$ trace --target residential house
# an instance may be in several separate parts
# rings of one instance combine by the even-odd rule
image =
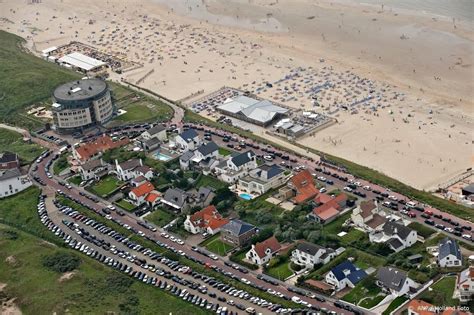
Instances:
[[[0,198],[10,196],[20,192],[31,186],[32,184],[27,174],[26,170],[23,170],[15,166],[11,167],[13,168],[7,169],[0,169]],[[13,163],[10,165],[14,165]]]
[[[74,145],[72,152],[75,159],[81,161],[82,163],[87,161],[93,159],[100,157],[106,151],[124,146],[129,143],[129,139],[125,138],[117,141],[113,141],[111,137],[104,134],[93,141],[83,144],[76,148]]]
[[[151,193],[154,189],[154,185],[147,181],[136,187],[132,188],[129,193],[129,196],[128,194],[130,200],[134,205],[139,206],[146,202],[146,198],[150,192]]]
[[[233,219],[226,224],[221,227],[221,232],[220,239],[224,242],[228,243],[235,246],[243,247],[247,245],[253,237],[258,233],[258,229],[253,225],[237,219]]]
[[[219,232],[222,226],[228,223],[230,221],[227,219],[222,217],[222,216],[213,205],[211,205],[197,212],[192,215],[187,215],[184,225],[185,230],[193,234],[206,233],[213,235]]]
[[[149,206],[153,208],[155,206],[160,202],[161,193],[155,190],[153,190],[146,196],[145,200]]]
[[[190,195],[186,192],[178,188],[169,188],[165,193],[161,201],[163,205],[164,204],[170,207],[175,210],[184,211],[185,211],[189,208],[190,204],[189,203]]]
[[[335,197],[329,195],[324,193],[320,193],[314,200],[317,205],[308,216],[310,218],[320,223],[325,224],[330,222],[337,218],[340,214],[346,207],[347,196],[342,193]]]
[[[211,141],[198,147],[194,152],[193,162],[198,163],[202,161],[203,160],[210,158],[217,158],[219,155],[219,149],[218,145],[214,142]]]
[[[298,265],[303,266],[309,269],[313,269],[315,265],[320,264],[326,264],[336,256],[336,252],[332,249],[323,247],[312,243],[304,242],[300,242],[292,252],[291,261]]]
[[[194,151],[186,151],[179,157],[180,167],[182,170],[186,170],[190,169],[190,165],[191,161],[194,156]]]
[[[141,137],[145,140],[156,139],[160,141],[161,142],[163,142],[167,140],[167,135],[166,128],[164,125],[158,124],[153,127],[145,131],[141,134]]]
[[[191,196],[194,197],[194,202],[193,206],[205,207],[209,205],[215,196],[214,190],[212,188],[201,186],[196,193]]]
[[[417,284],[413,280],[409,278],[405,272],[393,267],[381,267],[377,273],[377,279],[376,284],[380,287],[386,292],[395,296],[395,297],[402,296],[410,292],[410,288],[416,288]]]
[[[424,301],[423,300],[413,299],[407,305],[407,314],[410,315],[469,315],[470,313],[462,311],[456,308],[448,307],[444,310],[438,306],[438,307]]]
[[[159,148],[161,143],[161,141],[157,138],[154,137],[146,140],[142,140],[141,143],[142,148],[146,151],[152,151]]]
[[[123,181],[127,181],[135,178],[140,176],[144,176],[147,180],[151,180],[153,176],[153,171],[148,166],[144,166],[141,159],[131,159],[119,164],[117,160],[115,160],[117,177]]]
[[[352,212],[351,219],[355,226],[367,232],[371,232],[375,230],[381,230],[386,221],[385,212],[381,211],[376,201],[372,200],[361,202]]]
[[[454,267],[458,267],[462,265],[462,256],[461,251],[456,241],[447,237],[439,241],[438,248],[438,253],[437,262],[439,266],[445,268]]]
[[[406,226],[400,221],[391,220],[385,223],[380,231],[374,231],[369,234],[369,241],[376,243],[386,243],[393,251],[398,252],[415,244],[417,240],[417,232]]]
[[[259,242],[253,245],[250,250],[246,254],[246,259],[251,262],[258,265],[262,265],[266,263],[281,249],[281,245],[276,238],[273,236],[262,242]]]
[[[199,136],[197,132],[193,129],[187,129],[180,134],[176,136],[175,141],[176,145],[184,151],[193,150],[195,150],[201,143],[201,141]]]
[[[82,180],[85,181],[93,179],[96,180],[100,179],[103,176],[107,174],[109,166],[106,162],[105,164],[102,159],[94,159],[96,160],[91,160],[84,163],[79,166],[79,170],[81,177]]]
[[[191,151],[187,151],[182,154],[179,160],[181,169],[186,170],[192,167],[197,167],[202,170],[203,169],[208,169],[208,174],[218,162],[219,156],[219,147],[213,142],[209,142],[200,146],[195,150]]]
[[[18,155],[15,153],[5,151],[5,152],[0,153],[0,170],[5,170],[9,169],[18,168],[20,167],[20,163]]]
[[[297,204],[301,204],[308,201],[316,196],[320,191],[315,187],[313,178],[311,174],[308,170],[303,170],[296,174],[291,178],[289,182],[289,186],[296,192],[293,201]]]
[[[248,171],[254,169],[258,166],[255,153],[250,150],[245,152],[239,153],[235,153],[230,157],[226,160],[218,164],[215,168],[217,175],[224,181],[228,183],[237,183],[238,179],[242,178],[248,174]]]
[[[143,176],[141,175],[135,178],[130,181],[131,186],[136,187],[137,187],[146,182],[148,180]]]
[[[277,165],[273,164],[269,165],[265,164],[255,169],[250,171],[248,175],[244,177],[239,179],[237,187],[238,189],[248,193],[261,195],[272,189],[282,185],[286,182],[287,178],[284,172],[284,170]]]
[[[327,273],[325,279],[328,284],[332,285],[335,291],[339,291],[347,287],[354,288],[356,284],[368,276],[366,272],[358,268],[350,261],[346,260],[333,268]]]
[[[474,266],[470,266],[470,267],[466,269],[459,273],[456,285],[456,293],[459,297],[460,303],[463,304],[469,303],[469,302],[474,300]]]

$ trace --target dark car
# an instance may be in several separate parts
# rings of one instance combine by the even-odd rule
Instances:
[[[435,225],[435,222],[432,220],[426,219],[428,220],[423,221],[427,224],[433,226]]]

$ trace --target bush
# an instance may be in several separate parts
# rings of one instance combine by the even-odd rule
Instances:
[[[74,254],[65,252],[57,252],[51,255],[44,256],[42,262],[43,266],[53,271],[62,273],[71,271],[78,268],[80,266],[81,262],[80,258]]]

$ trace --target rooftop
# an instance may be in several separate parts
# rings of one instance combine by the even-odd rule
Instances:
[[[107,85],[105,81],[98,79],[86,79],[82,80],[78,80],[69,82],[59,86],[55,90],[53,94],[54,98],[60,103],[63,101],[74,101],[91,99],[105,91],[107,89]]]

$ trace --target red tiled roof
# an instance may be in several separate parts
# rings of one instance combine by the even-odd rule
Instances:
[[[370,201],[365,201],[361,202],[360,206],[359,206],[361,210],[361,216],[364,218],[366,218],[372,215],[372,211],[376,208],[376,204],[375,203],[373,200],[368,200]]]
[[[266,240],[255,244],[255,251],[260,258],[262,258],[266,256],[265,251],[269,248],[271,251],[271,253],[274,253],[281,249],[281,245],[278,241],[274,236],[272,236]]]
[[[344,194],[340,194],[334,198],[332,198],[328,201],[320,206],[313,209],[313,213],[323,220],[326,220],[330,218],[339,214],[340,207],[340,203],[345,201],[348,197]],[[322,199],[326,199],[328,198],[324,198]]]
[[[429,309],[434,307],[433,305],[424,301],[416,299],[414,299],[408,303],[407,307],[418,314],[419,315],[432,315],[436,313],[429,310]]]
[[[135,196],[140,197],[149,193],[156,188],[154,188],[153,184],[147,181],[139,186],[131,190],[131,191]]]
[[[160,197],[160,194],[157,192],[150,192],[145,199],[148,203],[149,202],[153,203],[156,199]]]
[[[469,270],[469,278],[474,278],[474,267],[470,267]]]
[[[209,227],[213,230],[220,227],[225,224],[226,224],[230,221],[222,217],[222,216],[213,205],[211,205],[195,213],[190,217],[190,221],[191,221],[193,225],[198,226],[202,228],[205,228]]]
[[[318,193],[318,189],[315,187],[312,175],[310,173],[308,170],[303,170],[293,176],[290,180],[297,192],[297,194],[294,199],[296,203],[302,203],[314,197]]]
[[[85,161],[89,159],[94,156],[100,152],[104,152],[111,149],[125,145],[129,142],[128,138],[114,142],[111,137],[107,136],[108,135],[104,135],[94,141],[84,144],[77,148],[75,150],[80,157],[80,160]]]

